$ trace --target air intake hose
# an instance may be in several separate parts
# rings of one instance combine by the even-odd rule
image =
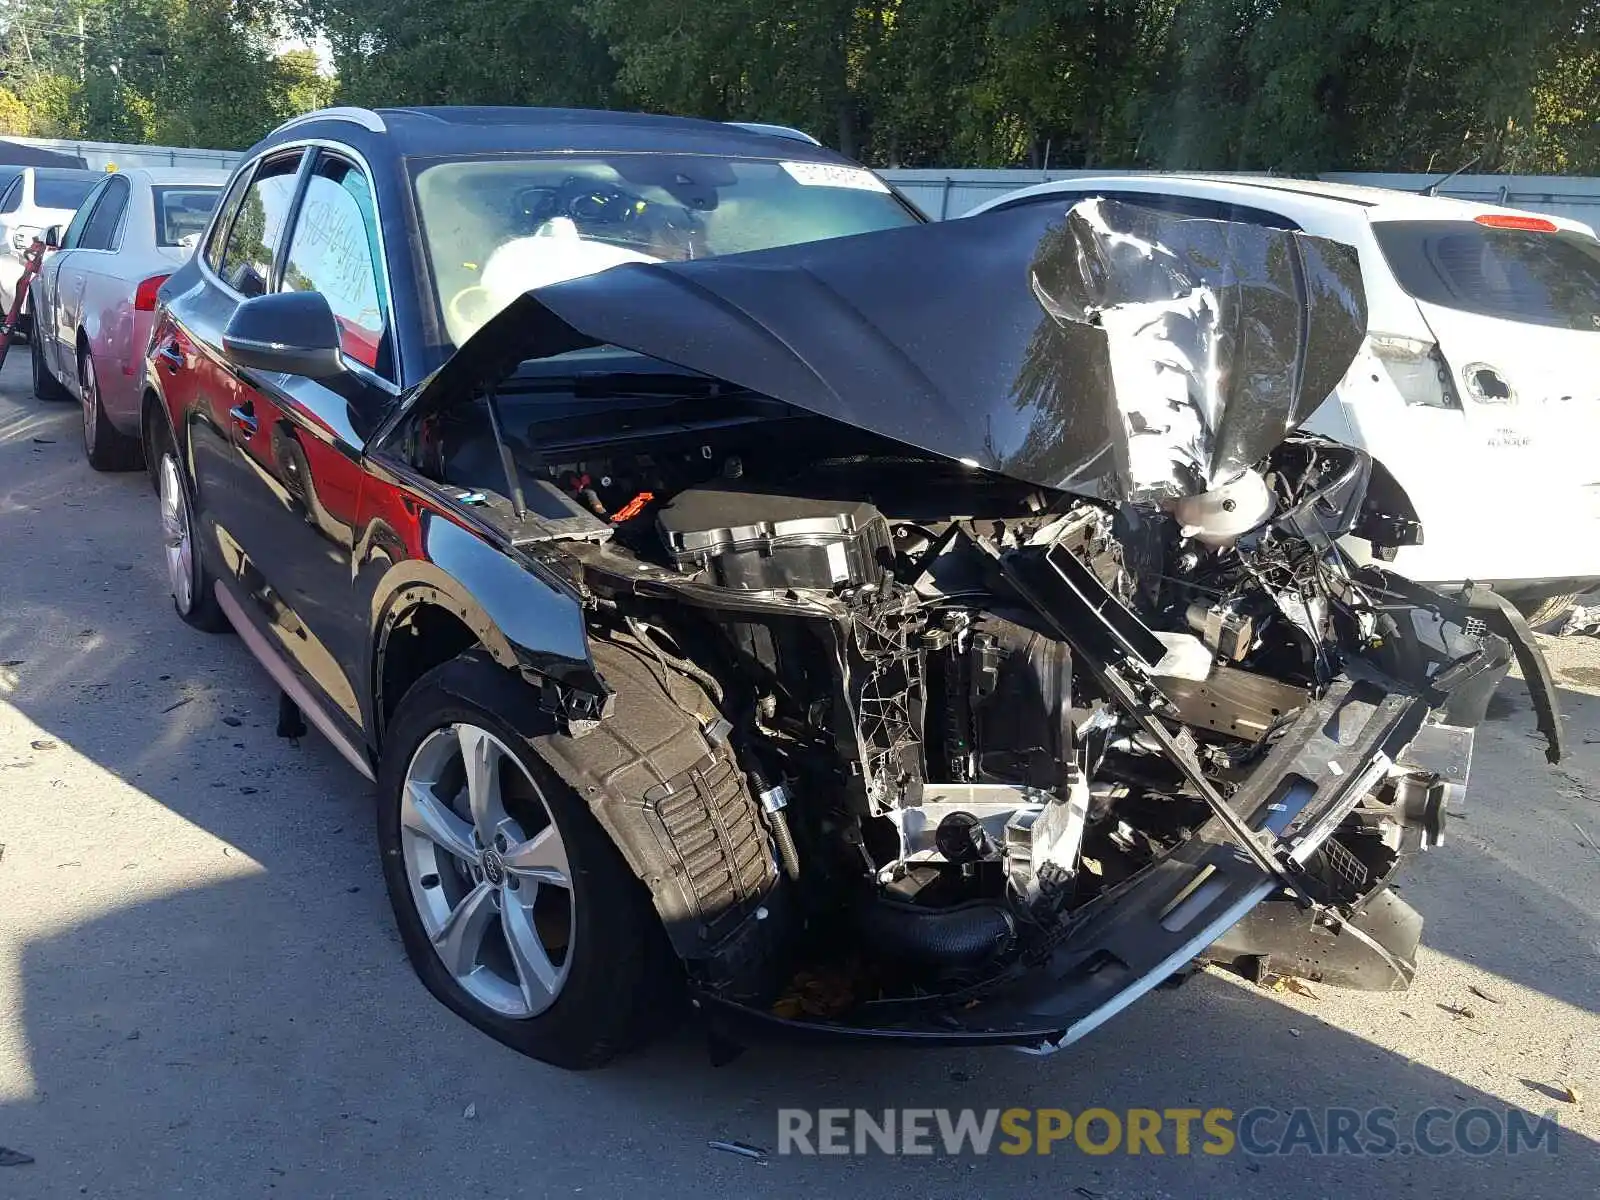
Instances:
[[[991,901],[973,901],[949,907],[928,907],[878,897],[861,904],[856,911],[858,931],[867,944],[884,955],[913,965],[949,970],[962,970],[980,967],[1007,954],[1016,944],[1016,926],[1009,909]]]

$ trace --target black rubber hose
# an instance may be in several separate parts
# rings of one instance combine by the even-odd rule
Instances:
[[[1008,953],[1016,943],[1015,921],[1007,907],[990,901],[975,901],[943,908],[927,907],[877,897],[860,905],[856,913],[858,931],[868,947],[886,956],[920,966],[948,969],[963,969],[981,966]]]

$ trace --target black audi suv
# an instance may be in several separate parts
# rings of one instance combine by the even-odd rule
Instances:
[[[1422,919],[1386,886],[1409,853],[1434,844],[1467,779],[1474,729],[1513,652],[1540,666],[1525,627],[1484,596],[1448,600],[1346,556],[1340,538],[1363,537],[1380,550],[1421,535],[1412,517],[1366,500],[1367,459],[1294,428],[1333,389],[1361,342],[1365,315],[1353,251],[1306,235],[1091,200],[933,226],[870,172],[791,130],[605,112],[473,109],[329,110],[290,122],[245,155],[194,258],[164,285],[145,371],[143,428],[178,615],[202,629],[234,628],[282,689],[286,730],[303,714],[375,785],[379,860],[411,963],[436,997],[503,1043],[569,1068],[601,1064],[693,1005],[726,1037],[770,1033],[1060,1049],[1204,956],[1363,987],[1403,987],[1411,978]],[[1560,739],[1550,690],[1530,668],[1553,755]]]

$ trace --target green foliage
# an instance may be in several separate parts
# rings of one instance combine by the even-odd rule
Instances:
[[[446,104],[488,104],[604,106],[612,99],[613,64],[603,45],[591,36],[570,0],[476,0],[455,4],[423,3],[413,0],[304,0],[294,23],[301,31],[325,33],[333,48],[343,102],[372,105]]]
[[[876,165],[991,165],[1251,168],[1301,172],[1335,169],[1447,171],[1479,155],[1479,170],[1600,172],[1600,25],[1592,0],[1528,0],[1513,12],[1498,0],[693,0],[122,0],[9,0],[0,15],[9,25],[0,56],[15,106],[0,99],[0,125],[96,137],[241,147],[288,115],[336,100],[371,105],[459,103],[617,107],[795,124]],[[275,52],[285,32],[329,39],[338,83],[320,74],[308,51]],[[71,36],[81,15],[86,36]]]
[[[317,74],[315,56],[303,50],[277,54],[273,47],[283,25],[278,6],[246,0],[11,0],[3,12],[6,35],[0,46],[0,68],[27,112],[30,127],[36,135],[231,148],[246,147],[286,117],[328,103],[334,84]]]
[[[77,81],[64,74],[41,71],[22,76],[15,92],[28,114],[29,135],[40,137],[82,137],[82,115]]]
[[[0,88],[0,134],[22,136],[30,134],[31,116],[26,106],[13,92],[5,88]]]

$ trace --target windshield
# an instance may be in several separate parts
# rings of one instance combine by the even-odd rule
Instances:
[[[1600,328],[1600,240],[1567,230],[1556,233],[1495,228],[1463,221],[1441,222],[1375,222],[1374,231],[1385,256],[1402,287],[1417,300],[1474,314],[1551,327],[1592,331]]]
[[[156,245],[164,247],[177,247],[183,244],[185,238],[196,238],[204,232],[221,191],[220,187],[196,185],[156,187],[152,189]]]
[[[592,273],[623,263],[695,259],[826,239],[917,223],[917,218],[874,174],[862,168],[824,163],[652,154],[617,154],[598,157],[555,155],[514,159],[490,158],[413,160],[411,166],[423,234],[444,326],[451,341],[459,346],[491,316],[528,289]]]
[[[88,194],[99,181],[101,176],[62,172],[56,173],[41,169],[36,174],[34,182],[34,205],[41,208],[53,209],[76,210]]]

